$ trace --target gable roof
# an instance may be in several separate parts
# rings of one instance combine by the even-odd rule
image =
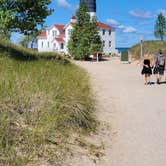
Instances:
[[[56,37],[55,40],[60,43],[64,43],[65,42],[63,38],[60,38]]]
[[[96,24],[99,28],[108,29],[115,30],[115,28],[114,28],[109,25],[99,22],[96,23]]]
[[[61,24],[54,24],[54,28],[55,27],[60,30],[64,30],[64,28],[65,26]]]
[[[46,38],[46,31],[44,31],[40,33],[37,37],[38,38]]]

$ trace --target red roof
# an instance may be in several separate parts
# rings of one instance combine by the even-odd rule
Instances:
[[[42,31],[44,32],[40,32],[42,33],[37,36],[37,37],[41,38],[45,38],[46,36],[46,31]]]
[[[64,29],[64,25],[60,24],[54,24],[54,28],[55,27],[60,30],[63,30]]]
[[[114,28],[109,25],[99,22],[97,22],[97,25],[99,28],[108,29],[114,30]]]
[[[71,19],[76,19],[76,16],[74,15],[72,15]]]
[[[64,43],[64,39],[62,38],[55,38],[56,41],[62,43]]]

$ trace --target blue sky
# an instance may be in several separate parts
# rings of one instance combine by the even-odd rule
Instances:
[[[153,40],[155,39],[154,34],[154,26],[156,19],[157,15],[161,12],[166,16],[166,1],[164,0],[115,0],[96,0],[97,4],[97,19],[102,22],[110,25],[116,28],[116,47],[130,47],[133,45],[138,43],[141,37],[143,37],[145,41],[146,40]],[[56,23],[62,24],[66,24],[69,20],[71,15],[75,14],[75,12],[79,4],[79,0],[52,0],[50,7],[54,9],[55,10],[52,14],[51,16],[47,17],[46,21],[46,25],[49,26]]]

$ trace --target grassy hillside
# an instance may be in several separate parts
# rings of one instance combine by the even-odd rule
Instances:
[[[10,43],[1,40],[0,43],[0,165],[18,166],[25,165],[29,163],[35,163],[32,165],[37,165],[38,161],[42,160],[53,161],[60,157],[65,158],[61,153],[65,149],[65,145],[73,132],[77,133],[82,131],[87,132],[94,131],[96,124],[93,114],[94,108],[94,101],[91,95],[88,76],[85,71],[70,63],[64,58],[55,54],[45,53],[41,54],[11,45]]]
[[[163,50],[165,56],[166,54],[166,41],[144,41],[143,44],[143,52],[144,54],[148,54],[152,56],[152,57],[156,55],[157,54],[159,49]],[[135,45],[129,49],[130,54],[133,60],[134,59],[139,59],[140,57],[140,44],[136,44],[138,45]]]

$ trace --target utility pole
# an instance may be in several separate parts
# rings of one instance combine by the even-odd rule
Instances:
[[[140,37],[140,61],[142,59],[143,55],[143,44],[144,38],[142,37]]]

